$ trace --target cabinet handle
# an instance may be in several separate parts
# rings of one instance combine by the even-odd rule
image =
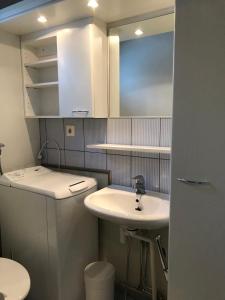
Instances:
[[[211,183],[208,181],[199,181],[191,180],[183,178],[176,178],[176,180],[185,184],[196,185],[208,185]]]
[[[72,110],[73,113],[88,113],[90,111],[88,110]]]

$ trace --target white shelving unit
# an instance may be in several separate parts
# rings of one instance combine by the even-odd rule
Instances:
[[[58,86],[58,81],[54,81],[56,82],[46,82],[42,83],[28,84],[27,83],[26,88],[42,89],[52,87]]]
[[[35,68],[37,69],[42,68],[46,68],[50,67],[57,66],[58,60],[57,58],[51,58],[49,59],[44,59],[37,61],[29,63],[25,63],[24,66],[27,68]]]
[[[108,51],[108,45],[106,24],[99,22],[93,18],[84,18],[84,19],[60,26],[47,30],[23,36],[21,38],[24,81],[24,92],[25,118],[40,118],[44,117],[49,118],[58,117],[81,118],[85,117],[102,118],[108,117],[107,79]]]
[[[58,79],[58,64],[57,41],[57,36],[55,32],[52,35],[46,36],[36,39],[30,39],[22,43],[22,57],[23,61],[24,83],[25,107],[25,117],[32,118],[38,118],[42,116],[56,117],[59,116],[59,102]]]
[[[164,147],[146,146],[133,145],[115,144],[93,144],[85,146],[90,149],[99,149],[108,150],[123,151],[142,152],[149,153],[153,153],[170,154],[171,152],[171,148],[169,147]]]

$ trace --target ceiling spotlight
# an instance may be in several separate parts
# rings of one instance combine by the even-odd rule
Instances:
[[[87,6],[93,8],[94,9],[98,7],[99,5],[97,1],[98,0],[89,0]]]
[[[141,29],[137,29],[135,32],[135,35],[139,36],[143,35],[143,31]]]
[[[46,23],[47,22],[47,18],[44,16],[42,15],[37,18],[38,22],[42,23]]]

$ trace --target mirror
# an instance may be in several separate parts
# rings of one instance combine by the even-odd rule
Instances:
[[[173,55],[174,49],[173,45],[174,33],[174,13],[122,26],[111,28],[109,32],[109,77],[110,117],[139,116],[172,116],[173,87]]]

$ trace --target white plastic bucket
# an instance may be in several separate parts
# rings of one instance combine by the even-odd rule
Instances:
[[[100,262],[95,262],[88,265],[85,269],[84,274],[85,284],[86,300],[114,300],[114,287],[115,273],[115,269],[113,265],[107,262],[99,261]]]

